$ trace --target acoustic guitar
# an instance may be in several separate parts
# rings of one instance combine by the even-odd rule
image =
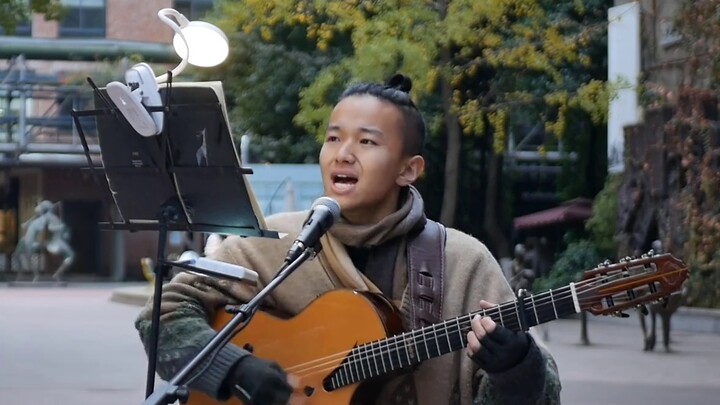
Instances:
[[[583,311],[598,315],[624,315],[621,311],[628,308],[642,307],[644,303],[659,301],[679,290],[688,276],[688,267],[670,254],[655,255],[649,254],[637,259],[626,258],[615,264],[606,262],[585,273],[580,281],[538,294],[526,296],[483,310],[463,315],[412,331],[403,331],[400,312],[389,301],[380,295],[349,290],[334,290],[319,297],[293,318],[283,320],[258,310],[250,324],[235,336],[232,342],[253,352],[256,356],[276,362],[288,373],[297,377],[299,383],[296,391],[307,397],[306,405],[330,405],[349,404],[355,395],[363,395],[363,388],[374,385],[361,383],[412,368],[426,360],[462,349],[466,346],[466,336],[471,327],[469,322],[477,314],[490,317],[497,323],[513,330],[521,330],[523,326],[530,327]],[[210,405],[218,402],[199,392],[191,391],[188,403],[192,405]],[[231,314],[220,313],[213,326],[218,330],[231,319]],[[235,399],[228,403],[243,403]]]

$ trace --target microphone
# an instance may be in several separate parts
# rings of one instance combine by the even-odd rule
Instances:
[[[198,253],[193,251],[187,251],[182,253],[178,260],[174,262],[170,262],[170,264],[183,268],[190,272],[205,275],[210,275],[234,280],[247,282],[252,285],[257,285],[258,277],[258,273],[245,267],[211,259],[204,257],[200,257]]]
[[[309,247],[314,247],[318,242],[320,238],[340,217],[340,207],[336,200],[329,197],[323,196],[314,201],[311,207],[309,215],[304,224],[302,229],[289,250],[285,260],[287,264],[294,261],[301,255],[303,251]]]

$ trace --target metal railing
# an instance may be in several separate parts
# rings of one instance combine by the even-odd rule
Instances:
[[[69,85],[58,83],[43,83],[27,77],[22,59],[14,62],[14,69],[9,70],[0,83],[0,163],[6,165],[22,161],[25,154],[47,154],[47,159],[52,160],[54,155],[83,155],[84,151],[71,115],[71,111],[92,108],[92,92],[89,86]],[[92,154],[100,154],[94,119],[84,118],[83,127]],[[41,156],[34,155],[34,159],[43,160]],[[61,161],[74,160],[63,157]]]

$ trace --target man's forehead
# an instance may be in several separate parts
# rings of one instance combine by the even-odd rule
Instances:
[[[394,124],[398,123],[402,124],[402,114],[392,103],[382,100],[370,95],[359,95],[348,97],[340,101],[334,108],[330,116],[328,128],[332,128],[341,129],[346,126],[350,126],[364,128],[369,128]]]

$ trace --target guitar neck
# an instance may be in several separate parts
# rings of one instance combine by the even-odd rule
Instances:
[[[581,311],[573,283],[569,286],[497,305],[493,307],[464,315],[435,324],[378,341],[362,345],[353,349],[346,360],[327,383],[329,388],[336,388],[380,376],[393,371],[414,366],[426,360],[456,351],[465,347],[467,343],[467,334],[471,328],[471,320],[477,315],[491,318],[498,324],[516,331],[554,320]]]

